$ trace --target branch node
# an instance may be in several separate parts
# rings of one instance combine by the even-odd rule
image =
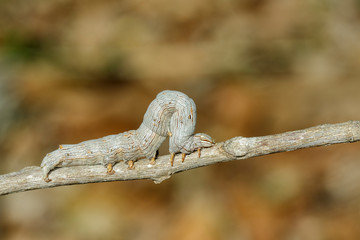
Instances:
[[[232,155],[233,156],[238,157],[242,157],[248,154],[249,150],[249,140],[248,138],[239,136],[240,137],[235,137],[226,141],[222,147],[223,150],[227,153]]]

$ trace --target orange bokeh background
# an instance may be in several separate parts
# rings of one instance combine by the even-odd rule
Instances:
[[[138,128],[147,107],[159,91],[166,89],[182,91],[195,100],[198,112],[197,132],[206,132],[218,142],[237,136],[260,136],[304,128],[325,123],[333,123],[360,119],[359,103],[360,99],[360,1],[246,0],[206,1],[202,0],[92,1],[65,0],[49,1],[30,1],[18,0],[0,2],[0,174],[12,172],[31,165],[39,165],[45,154],[57,148],[59,143],[73,143]],[[360,153],[359,142],[302,150],[213,165],[177,174],[159,185],[147,180],[79,185],[32,191],[0,197],[0,239],[12,240],[23,239],[208,239],[280,240],[314,239],[360,239]],[[167,143],[160,150],[160,155],[167,154]]]

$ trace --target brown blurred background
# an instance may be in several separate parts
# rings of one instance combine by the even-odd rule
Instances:
[[[170,89],[181,91],[193,98],[198,108],[197,132],[206,132],[220,142],[235,136],[259,136],[304,128],[323,123],[333,123],[360,119],[360,1],[300,0],[177,0],[173,1],[157,0],[96,0],[90,1],[68,0],[2,0],[0,7],[0,175],[31,165],[39,165],[45,154],[57,148],[59,143],[72,143],[138,128],[149,104],[161,90]],[[26,192],[0,197],[0,239],[12,240],[25,239],[187,239],[306,240],[360,239],[360,143],[354,143],[295,151],[210,166],[175,175],[158,186],[150,181],[132,181],[72,186]],[[160,149],[160,154],[167,154],[166,144]]]

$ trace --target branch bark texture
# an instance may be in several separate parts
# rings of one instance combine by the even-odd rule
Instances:
[[[160,183],[164,180],[169,178],[176,173],[220,162],[245,159],[273,153],[334,144],[355,142],[360,140],[360,121],[349,121],[344,123],[320,125],[306,129],[259,137],[235,137],[224,142],[218,143],[212,147],[201,150],[201,159],[196,152],[186,157],[185,162],[181,162],[181,154],[176,155],[173,168],[170,164],[170,155],[161,156],[156,160],[156,164],[152,165],[146,160],[140,160],[135,163],[135,169],[131,170],[127,169],[127,165],[120,162],[114,166],[115,173],[112,175],[107,174],[106,168],[100,165],[86,166],[76,166],[57,168],[50,173],[51,182],[45,182],[40,167],[36,166],[27,167],[19,171],[3,175],[0,175],[0,195],[4,195],[23,191],[67,185],[129,180],[144,179],[151,179],[156,183]]]

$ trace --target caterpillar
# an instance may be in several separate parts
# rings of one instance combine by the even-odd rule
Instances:
[[[160,146],[168,136],[169,138],[170,163],[173,167],[174,158],[176,153],[182,153],[182,163],[187,155],[197,150],[200,158],[200,149],[214,146],[214,141],[210,136],[204,133],[200,133],[194,134],[196,122],[196,106],[193,100],[183,93],[176,91],[165,90],[159,93],[156,97],[150,104],[144,116],[143,121],[137,130],[132,130],[117,134],[105,136],[101,138],[84,141],[77,144],[63,144],[56,150],[47,154],[44,158],[41,164],[44,179],[47,183],[52,180],[48,176],[53,169],[60,167],[83,165],[105,165],[108,174],[114,174],[113,165],[123,160],[128,165],[128,169],[134,169],[134,162],[140,159],[145,158],[149,159],[151,164],[155,164],[156,155]]]

